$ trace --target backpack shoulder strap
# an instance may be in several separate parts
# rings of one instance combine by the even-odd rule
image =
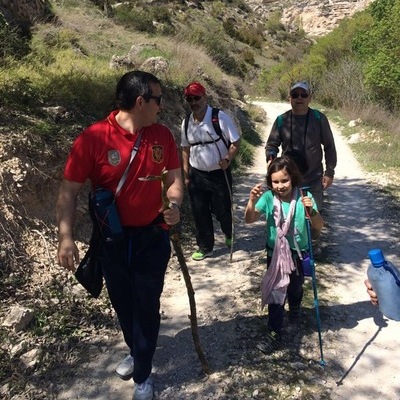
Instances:
[[[231,147],[229,141],[227,141],[222,132],[219,122],[218,114],[219,114],[220,109],[216,108],[212,108],[212,115],[211,119],[212,121],[213,127],[216,133],[221,139],[224,143],[227,148]]]
[[[186,115],[184,122],[184,130],[186,139],[188,142],[188,134],[187,136],[188,130],[188,126],[191,113],[190,115],[190,113]]]
[[[320,111],[316,109],[312,109],[315,119],[319,122],[320,128],[320,136],[322,142],[322,126],[321,117],[321,113]]]
[[[277,120],[277,125],[278,131],[280,134],[281,129],[283,125],[283,121],[284,115],[282,114],[280,115],[278,115]]]
[[[315,109],[312,109],[315,117],[317,120],[321,120],[321,112],[320,114],[319,110]]]

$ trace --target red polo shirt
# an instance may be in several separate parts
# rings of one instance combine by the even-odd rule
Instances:
[[[126,180],[117,198],[117,207],[123,226],[144,226],[150,224],[157,216],[162,204],[161,181],[140,181],[138,178],[150,175],[160,176],[164,168],[170,170],[180,168],[180,163],[176,143],[172,134],[168,128],[158,123],[142,129],[142,137],[138,153],[132,163]],[[83,183],[89,178],[93,188],[101,187],[115,191],[119,181],[128,165],[132,149],[137,136],[125,130],[116,122],[115,116],[119,111],[113,111],[105,120],[95,123],[83,131],[75,141],[68,157],[64,172],[64,178],[70,181]]]

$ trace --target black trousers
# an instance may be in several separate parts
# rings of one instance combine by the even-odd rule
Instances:
[[[229,167],[225,172],[221,169],[208,172],[191,168],[189,175],[190,177],[189,194],[191,206],[196,228],[196,236],[197,244],[200,250],[206,252],[212,251],[214,247],[214,231],[212,217],[213,213],[220,224],[222,230],[226,237],[231,238],[232,232],[232,224],[231,199],[226,178],[228,179],[230,190],[232,187],[232,176]]]
[[[137,383],[143,383],[151,373],[152,361],[156,347],[160,324],[160,298],[163,289],[165,273],[171,252],[168,232],[160,228],[154,232],[155,227],[148,227],[143,230],[139,228],[125,228],[125,238],[119,243],[103,245],[102,264],[105,281],[112,305],[115,310],[126,342],[134,359],[134,365],[133,380]]]
[[[295,265],[297,266],[296,270],[292,272],[289,276],[290,281],[287,290],[287,294],[286,298],[288,302],[289,306],[289,310],[295,310],[300,308],[303,296],[303,290],[304,276],[301,261],[297,256],[294,260]],[[268,328],[280,334],[282,330],[284,314],[284,305],[276,304],[268,304]],[[269,266],[271,259],[268,255],[267,262]]]

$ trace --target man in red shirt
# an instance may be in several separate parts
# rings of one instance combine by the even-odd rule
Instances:
[[[136,155],[132,161],[125,181],[115,200],[124,233],[123,240],[101,244],[101,264],[110,300],[117,314],[125,340],[129,348],[129,354],[115,370],[123,380],[132,377],[135,383],[134,394],[135,400],[153,399],[153,382],[150,374],[160,326],[160,298],[163,288],[165,271],[171,254],[167,226],[178,224],[180,217],[179,209],[183,194],[180,163],[174,138],[168,128],[157,123],[157,117],[162,108],[162,91],[160,81],[152,74],[140,71],[133,71],[125,74],[118,83],[116,91],[116,109],[104,120],[96,123],[84,130],[75,141],[67,160],[57,203],[57,215],[59,240],[58,253],[58,263],[73,272],[79,260],[79,253],[73,237],[74,216],[77,196],[86,180],[90,180],[93,190],[101,187],[115,192],[121,178],[129,163],[133,146],[140,133],[141,138]],[[167,173],[166,183],[169,208],[163,208],[161,182],[138,179],[151,175],[160,176],[165,169]]]

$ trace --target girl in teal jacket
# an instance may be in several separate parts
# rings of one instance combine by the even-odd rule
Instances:
[[[287,156],[275,158],[269,166],[267,174],[267,191],[262,184],[257,184],[251,191],[245,213],[245,221],[249,223],[256,222],[264,213],[266,220],[266,234],[267,270],[263,278],[261,287],[262,297],[262,307],[268,304],[268,341],[272,348],[276,348],[281,339],[284,311],[284,305],[287,297],[289,305],[289,318],[294,321],[298,320],[303,293],[304,274],[301,261],[306,257],[309,245],[306,221],[306,212],[308,213],[313,230],[319,234],[323,226],[323,220],[319,213],[312,195],[308,192],[304,194],[300,188],[301,182],[301,175],[295,163]]]

